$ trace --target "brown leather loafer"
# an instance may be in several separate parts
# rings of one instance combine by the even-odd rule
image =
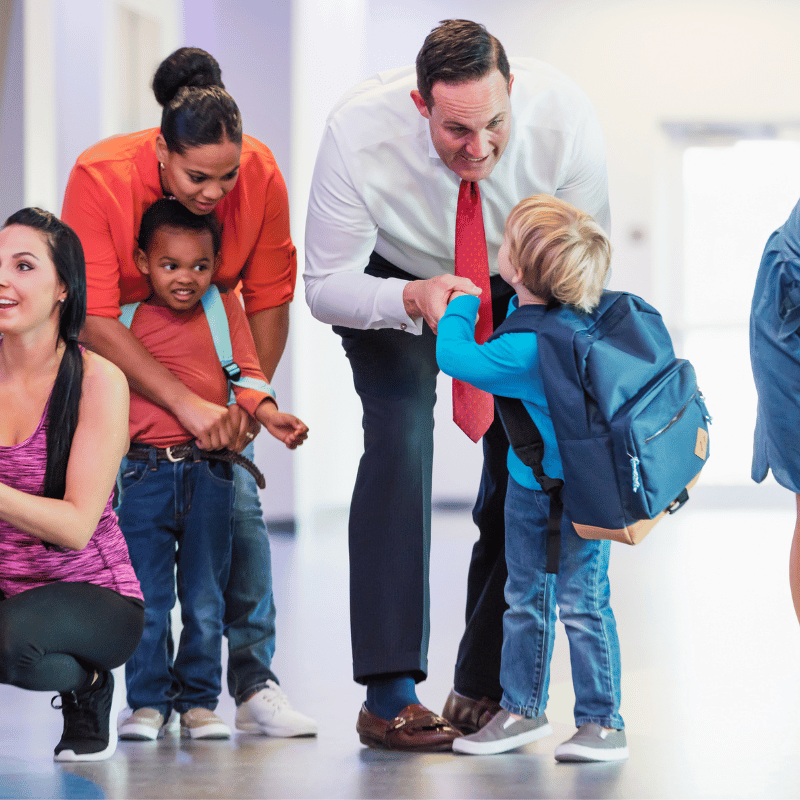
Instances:
[[[363,704],[359,714],[356,729],[362,743],[370,747],[382,747],[387,749],[414,752],[435,752],[452,750],[452,741],[460,735],[458,731],[444,719],[420,704],[413,704],[406,707],[392,720],[384,720],[374,715]]]
[[[448,721],[464,735],[475,733],[486,725],[501,709],[500,703],[485,697],[478,701],[462,695],[452,689],[445,704],[442,715]]]

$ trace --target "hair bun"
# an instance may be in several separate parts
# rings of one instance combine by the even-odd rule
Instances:
[[[182,47],[169,56],[160,64],[153,77],[152,86],[157,102],[163,107],[170,102],[181,88],[189,86],[200,87],[218,86],[224,89],[219,64],[211,55],[202,49],[191,47]]]

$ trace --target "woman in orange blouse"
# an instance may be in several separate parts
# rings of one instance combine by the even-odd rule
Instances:
[[[154,94],[163,108],[161,127],[102,141],[81,154],[73,169],[66,190],[62,217],[78,233],[87,257],[88,316],[83,335],[92,348],[120,366],[134,390],[172,413],[206,450],[211,448],[210,431],[226,430],[230,438],[221,444],[240,451],[254,435],[253,420],[236,405],[226,408],[203,400],[154,359],[118,319],[120,305],[146,298],[150,288],[133,263],[135,238],[144,210],[158,198],[171,195],[195,214],[216,214],[223,228],[221,263],[213,282],[225,287],[240,286],[262,371],[270,381],[285,347],[288,330],[288,305],[293,296],[297,257],[289,231],[288,198],[283,178],[268,147],[242,133],[241,115],[232,97],[224,90],[219,65],[207,52],[194,48],[181,48],[160,64],[153,81]],[[226,593],[225,625],[229,642],[228,687],[237,704],[236,727],[275,736],[315,735],[317,723],[292,708],[270,668],[275,645],[275,610],[272,598],[269,544],[254,479],[239,467],[235,467],[236,498],[231,577]],[[242,454],[253,460],[252,441]]]

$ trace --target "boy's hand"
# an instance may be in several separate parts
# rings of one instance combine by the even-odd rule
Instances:
[[[467,293],[459,290],[454,290],[450,295],[448,299],[448,304],[453,299],[457,297],[466,296],[467,296]]]
[[[275,403],[270,399],[266,399],[259,404],[256,410],[256,418],[273,436],[286,444],[287,448],[294,449],[304,442],[308,434],[308,428],[303,422],[293,415],[279,411]]]
[[[287,448],[292,450],[301,445],[306,440],[308,433],[308,428],[303,422],[293,415],[279,411],[275,411],[266,419],[265,426],[270,433],[285,444]]]

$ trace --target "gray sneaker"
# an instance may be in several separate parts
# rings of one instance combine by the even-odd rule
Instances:
[[[628,759],[629,753],[624,730],[617,730],[607,731],[600,724],[590,722],[582,724],[571,738],[556,747],[555,752],[556,761],[585,762],[608,762]]]
[[[512,717],[506,709],[501,709],[487,724],[476,733],[455,739],[452,746],[453,751],[478,755],[487,754],[496,754],[508,751],[537,740],[551,734],[552,730],[544,714],[533,719],[524,719],[518,720]]]

